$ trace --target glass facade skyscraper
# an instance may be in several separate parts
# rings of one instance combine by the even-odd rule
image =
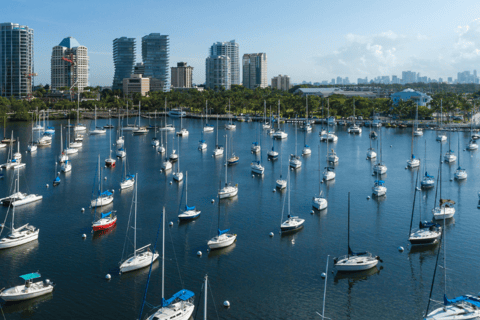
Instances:
[[[117,90],[123,88],[123,78],[129,78],[133,74],[135,61],[136,52],[135,47],[135,38],[120,37],[113,40],[113,51],[114,67],[115,69],[112,90]]]
[[[145,70],[144,73],[144,77],[150,77],[154,83],[159,82],[159,84],[164,90],[168,88],[169,76],[169,40],[168,35],[162,35],[159,33],[152,33],[143,37],[142,38],[142,58]]]
[[[217,56],[219,55],[210,55],[206,60],[206,87],[208,88],[217,90],[223,87],[227,90],[231,89],[231,61],[229,57],[225,55]]]
[[[230,61],[230,73],[231,79],[230,81],[231,85],[240,85],[240,72],[239,49],[239,45],[234,40],[227,42],[218,42],[213,44],[210,48],[210,56],[222,56],[224,55],[229,57]]]
[[[32,75],[34,72],[34,49],[33,51],[34,30],[27,26],[11,23],[0,23],[0,96],[7,97],[13,96],[17,98],[27,97],[32,91]]]

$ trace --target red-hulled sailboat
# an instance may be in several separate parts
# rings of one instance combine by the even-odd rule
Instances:
[[[114,211],[112,211],[105,213],[101,213],[100,219],[97,220],[93,222],[92,226],[93,232],[105,230],[113,227],[116,225],[117,217],[114,213]]]

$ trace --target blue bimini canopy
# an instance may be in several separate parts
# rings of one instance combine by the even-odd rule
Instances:
[[[432,178],[434,178],[434,176],[429,175],[426,171],[425,173],[425,177]]]
[[[467,302],[477,307],[478,308],[480,308],[480,300],[472,296],[462,296],[451,299],[448,299],[445,294],[444,297],[444,304],[447,306],[451,304],[454,304],[458,302]]]
[[[182,290],[173,295],[169,300],[162,299],[162,307],[166,307],[173,303],[174,301],[178,299],[184,301],[186,301],[191,298],[195,296],[195,295],[192,291],[184,289],[182,289]]]
[[[103,196],[110,196],[113,194],[107,190],[107,191],[102,192],[100,195]]]
[[[191,207],[190,207],[186,205],[185,208],[186,211],[193,210],[195,210],[195,206]]]
[[[54,181],[59,182],[60,180],[61,179],[57,176]]]
[[[26,281],[38,278],[42,277],[41,276],[39,273],[29,273],[31,274],[22,275],[19,277],[25,280]]]
[[[208,127],[214,127],[214,125],[208,124],[205,125]]]
[[[13,159],[10,161],[16,163],[17,162],[16,159]]]
[[[101,218],[104,218],[111,215],[112,213],[112,211],[106,213],[102,213],[101,215]]]
[[[118,149],[118,151],[124,151],[124,150],[123,146],[122,148]]]
[[[219,236],[228,232],[229,230],[230,232],[230,229],[222,230],[218,229],[218,234]]]
[[[375,184],[382,185],[386,182],[382,180],[375,180]]]
[[[48,126],[47,129],[53,129],[54,131],[55,128],[51,126]]]
[[[413,153],[412,155],[412,159],[415,159],[415,155]]]

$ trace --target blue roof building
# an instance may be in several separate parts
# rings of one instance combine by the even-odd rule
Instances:
[[[391,97],[392,101],[394,105],[398,105],[399,101],[401,100],[405,101],[409,100],[413,100],[414,102],[420,106],[427,106],[427,105],[432,99],[431,97],[424,93],[410,89],[404,89],[406,90],[392,94]]]

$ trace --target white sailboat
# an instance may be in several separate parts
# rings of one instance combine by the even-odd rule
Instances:
[[[162,170],[167,171],[172,169],[172,164],[169,160],[168,153],[168,140],[166,136],[165,143],[165,159],[162,163]],[[165,131],[165,135],[167,136],[167,134]]]
[[[442,129],[443,121],[443,109],[442,100],[444,99],[441,99],[441,107],[440,118],[440,122],[439,131],[443,130]],[[447,140],[447,138],[445,134],[441,133],[439,133],[436,138],[436,142],[437,141],[443,142]]]
[[[180,170],[180,161],[179,154],[180,150],[179,143],[179,139],[177,139],[178,143],[177,163],[177,171],[173,173],[173,179],[178,182],[181,182],[183,179],[183,174]]]
[[[442,144],[440,150],[440,170],[439,179],[437,183],[437,187],[440,190],[439,205],[435,207],[432,211],[435,220],[443,220],[448,219],[453,217],[455,213],[455,208],[454,206],[455,202],[449,199],[442,199],[442,167],[441,162]],[[436,203],[436,198],[435,201]]]
[[[157,112],[155,108],[154,117],[154,134],[154,138],[152,138],[151,145],[154,147],[158,147],[159,145],[160,144],[158,139],[157,138]]]
[[[56,285],[49,280],[33,282],[33,280],[42,277],[38,272],[34,273],[26,274],[19,277],[25,281],[24,285],[15,286],[4,290],[2,289],[0,292],[0,298],[7,302],[15,302],[27,300],[39,297],[51,293]]]
[[[449,135],[449,149],[446,153],[444,157],[444,161],[447,163],[453,163],[455,162],[457,158],[454,152],[451,148],[450,141],[451,141],[450,136],[450,132]]]
[[[368,160],[372,160],[376,158],[377,157],[377,153],[375,152],[375,148],[372,147],[372,140],[373,139],[369,138],[370,146],[367,152],[366,156]],[[373,130],[372,132],[374,132]]]
[[[167,101],[165,97],[165,106],[164,123],[164,127],[163,127],[159,130],[164,131],[175,131],[175,126],[174,128],[173,123],[171,124],[167,124]]]
[[[228,182],[228,173],[227,156],[225,152],[225,186],[219,190],[218,194],[219,198],[220,199],[231,198],[237,195],[238,193],[238,186],[237,184],[233,185],[232,184]],[[227,149],[227,135],[226,137],[226,143],[225,145]]]
[[[458,167],[455,172],[454,174],[454,178],[457,180],[463,180],[467,178],[467,174],[465,169],[463,168],[461,168],[460,161],[460,143],[459,134],[458,137]]]
[[[427,160],[426,143],[426,139],[425,142],[425,149],[424,168],[424,176],[421,182],[421,188],[427,189],[425,188],[430,188],[434,187],[435,183],[435,181],[434,176],[429,175],[427,171]]]
[[[138,113],[138,127],[132,130],[134,135],[144,135],[148,133],[149,132],[146,126],[140,126],[141,120],[141,102],[139,102]]]
[[[15,181],[14,189],[11,195],[7,197],[0,199],[0,201],[3,205],[4,206],[11,206],[16,207],[34,202],[38,201],[43,199],[43,196],[35,194],[29,194],[21,192],[20,193],[19,180],[20,182],[19,176],[19,172],[17,169],[17,178]]]
[[[116,165],[116,159],[112,157],[112,145],[111,140],[112,130],[110,130],[109,133],[109,152],[110,150],[109,154],[109,158],[105,159],[105,163],[106,167],[114,168]]]
[[[319,186],[319,191],[318,196],[314,196],[312,200],[312,207],[320,211],[326,209],[328,205],[328,201],[323,196],[323,192],[321,188],[322,183],[321,182],[322,179],[321,174],[321,151],[320,146],[319,144],[318,150],[319,152],[318,158]]]
[[[266,117],[266,102],[264,99],[264,122],[262,126],[263,129],[271,129],[271,123],[267,122]],[[271,111],[270,112],[271,114]]]
[[[378,256],[373,256],[370,252],[355,253],[351,250],[350,245],[350,191],[348,194],[348,248],[347,255],[339,258],[334,258],[334,264],[337,270],[341,272],[351,272],[362,271],[367,270],[373,268],[377,265],[379,261],[382,262]]]
[[[231,245],[236,241],[237,235],[235,234],[227,233],[231,230],[229,229],[221,230],[220,227],[220,204],[218,201],[218,222],[217,235],[208,241],[207,244],[211,250],[224,248],[229,246]]]
[[[102,127],[97,127],[97,120],[96,111],[97,109],[95,104],[94,121],[94,126],[95,126],[94,130],[91,130],[90,133],[91,135],[102,134],[106,133],[106,129],[105,129]]]
[[[38,106],[36,109],[36,114],[35,112],[36,117],[35,122],[36,123],[35,126],[33,126],[32,130],[35,131],[43,131],[44,129],[45,128],[41,125],[40,118],[38,110]]]
[[[29,152],[33,152],[37,151],[37,147],[35,143],[34,144],[33,129],[33,121],[32,124],[32,138],[31,142],[27,147],[27,148]],[[5,144],[4,144],[5,146],[7,145]]]
[[[329,100],[327,97],[327,128],[328,132],[324,130],[320,133],[320,141],[325,141],[334,143],[338,141],[338,137],[335,133],[330,131],[329,127],[335,125],[335,121],[332,116],[331,118],[329,115]]]
[[[295,121],[295,154],[291,154],[290,156],[289,165],[291,168],[297,169],[301,167],[302,166],[302,162],[300,157],[297,154],[297,121]]]
[[[284,131],[280,129],[280,100],[278,100],[278,112],[277,125],[277,129],[273,134],[273,138],[276,139],[283,140],[281,139],[286,139],[288,136],[288,134]]]
[[[475,141],[473,130],[473,122],[474,120],[473,115],[471,119],[470,118],[471,126],[470,130],[471,138],[468,145],[466,149],[469,151],[473,151],[478,149],[478,145]],[[475,106],[475,102],[474,105],[473,110],[476,110]]]
[[[215,157],[220,156],[224,154],[224,148],[217,143],[219,143],[218,138],[219,127],[218,124],[218,116],[217,114],[217,118],[216,135],[216,144],[215,148],[213,152],[213,156]]]
[[[183,116],[181,116],[180,118],[181,124],[180,128],[181,127],[180,131],[179,131],[176,133],[178,136],[185,137],[189,135],[189,131],[185,128],[183,128]]]
[[[206,151],[207,149],[207,144],[205,140],[204,139],[203,135],[205,131],[204,129],[201,133],[201,140],[199,141],[198,150],[202,151]],[[202,125],[203,123],[203,117],[202,119]],[[213,131],[213,126],[212,129]],[[204,127],[205,129],[205,126]]]
[[[419,129],[418,122],[418,104],[417,102],[416,113],[415,124],[414,135],[417,136],[421,136],[423,135],[423,131],[420,127]]]
[[[74,154],[78,153],[78,149],[75,149],[77,148],[71,146],[70,137],[70,120],[68,120],[68,128],[67,126],[68,134],[68,141],[67,148],[65,148],[63,152],[64,152],[68,155],[69,154]],[[81,144],[80,142],[80,146],[81,148]]]
[[[236,129],[236,125],[232,123],[232,114],[230,112],[230,98],[229,100],[228,112],[229,118],[229,123],[225,124],[225,129],[228,130],[234,130]]]
[[[262,153],[260,156],[260,160],[255,160],[255,161],[251,163],[251,170],[254,174],[255,173],[262,175],[264,174],[265,169],[262,163]],[[260,143],[259,147],[261,148],[261,136],[260,139]],[[256,153],[253,154],[255,154],[255,158],[257,158]]]
[[[360,134],[362,133],[362,129],[355,123],[356,118],[355,113],[355,101],[353,98],[353,124],[352,126],[348,128],[348,133],[356,134]]]
[[[282,221],[284,222],[281,222],[280,229],[282,233],[291,232],[298,230],[303,227],[303,225],[305,221],[305,219],[300,218],[297,216],[292,216],[290,210],[290,193],[291,185],[292,184],[288,183],[288,211],[287,220],[283,221],[283,208],[282,211]],[[290,170],[287,175],[287,179],[290,180]]]
[[[214,130],[214,126],[209,124],[208,123],[208,100],[206,100],[206,106],[205,111],[206,109],[206,116],[205,114],[206,119],[206,123],[204,127],[203,125],[203,132],[213,132]],[[218,127],[218,124],[217,125]]]
[[[39,234],[39,230],[33,226],[26,224],[18,228],[14,228],[15,208],[12,208],[12,214],[10,232],[6,237],[0,238],[0,249],[5,249],[14,247],[25,244],[38,239]],[[4,229],[2,228],[0,231],[0,236]]]
[[[124,273],[140,269],[148,266],[152,263],[158,258],[159,254],[150,250],[150,244],[137,249],[136,237],[137,235],[137,210],[138,194],[137,196],[138,188],[138,183],[135,184],[134,205],[134,223],[133,230],[134,228],[133,254],[124,260],[120,262],[120,272]],[[127,237],[128,235],[128,230],[131,228],[128,225],[127,230]],[[138,177],[138,173],[134,176]]]
[[[131,131],[138,130],[139,128],[139,127],[135,125],[131,125],[127,122],[129,122],[129,118],[128,111],[129,110],[128,105],[128,100],[127,103],[126,109],[127,109],[126,115],[126,119],[127,125],[122,128],[124,132],[125,131]]]
[[[18,169],[22,168],[26,166],[26,164],[21,162],[21,157],[17,159],[14,157],[14,153],[13,148],[14,148],[13,143],[15,140],[13,137],[13,130],[11,135],[9,150],[7,156],[7,161],[6,163],[1,165],[2,168],[9,169]]]
[[[113,202],[114,198],[113,193],[107,190],[103,192],[103,182],[101,170],[100,165],[100,154],[98,157],[98,191],[97,196],[95,199],[91,200],[91,208],[93,208],[107,205]]]
[[[61,141],[61,145],[60,143],[61,149],[61,153],[58,157],[58,159],[60,163],[64,163],[65,161],[69,159],[68,156],[64,150],[63,139],[63,128],[64,127],[60,126],[61,130],[61,135],[60,133]]]
[[[80,96],[78,93],[77,98],[77,120],[76,124],[74,128],[74,132],[82,132],[87,130],[87,127],[79,122],[80,117],[79,112],[79,104]]]
[[[287,180],[282,178],[283,162],[282,149],[280,149],[280,175],[279,179],[276,180],[276,188],[277,188],[281,190],[285,189],[287,186]]]
[[[411,147],[411,156],[409,160],[407,160],[407,166],[410,168],[415,168],[420,166],[420,159],[417,159],[414,154],[414,128],[412,128]],[[417,115],[418,113],[418,104],[417,106]]]
[[[121,190],[130,188],[134,186],[135,182],[135,175],[129,174],[127,174],[127,160],[125,156],[125,160],[122,162],[122,166],[124,167],[123,173],[124,171],[124,175],[122,180],[120,184]]]
[[[179,214],[178,217],[180,221],[187,221],[195,219],[199,217],[201,212],[201,211],[196,209],[196,206],[190,207],[188,205],[188,171],[186,171],[185,196],[185,211]]]
[[[387,167],[383,161],[382,156],[382,150],[383,152],[382,143],[382,135],[381,131],[382,129],[380,127],[379,132],[379,140],[377,140],[377,145],[378,143],[380,144],[379,148],[380,152],[380,156],[377,163],[374,165],[373,170],[373,171],[376,175],[377,173],[381,175],[385,174],[387,171]]]

